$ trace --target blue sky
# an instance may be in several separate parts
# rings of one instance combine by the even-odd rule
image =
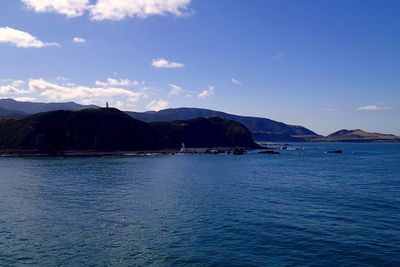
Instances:
[[[54,102],[74,101],[79,103],[104,105],[106,101],[121,109],[141,111],[182,106],[209,108],[237,114],[266,117],[287,123],[303,125],[323,135],[344,128],[360,128],[370,131],[400,134],[400,28],[400,1],[338,0],[334,1],[300,0],[285,1],[247,0],[125,0],[119,2],[108,0],[8,0],[0,2],[0,98],[12,97],[19,100]]]

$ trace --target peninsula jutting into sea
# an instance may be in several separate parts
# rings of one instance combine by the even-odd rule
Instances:
[[[0,117],[4,118],[0,122],[0,150],[6,152],[38,151],[43,153],[59,153],[69,151],[128,151],[174,149],[179,149],[182,143],[189,148],[208,148],[225,147],[261,148],[255,142],[381,142],[399,142],[400,138],[393,135],[370,133],[359,130],[342,130],[325,137],[301,126],[289,125],[264,118],[238,116],[217,111],[193,108],[182,108],[162,110],[157,112],[123,112],[113,108],[104,108],[83,106],[75,103],[42,103],[20,102],[10,99],[2,99],[0,103]]]

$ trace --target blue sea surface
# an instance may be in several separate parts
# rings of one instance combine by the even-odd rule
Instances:
[[[7,266],[215,266],[400,266],[400,144],[294,144],[293,148],[304,149],[282,151],[281,155],[263,155],[251,153],[244,156],[222,155],[177,155],[134,157],[76,158],[0,158],[0,266]],[[345,154],[327,154],[323,152],[342,148]]]

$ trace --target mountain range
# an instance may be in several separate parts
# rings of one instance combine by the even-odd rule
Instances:
[[[126,111],[125,113],[138,120],[151,123],[156,126],[155,122],[164,122],[188,120],[200,118],[220,117],[237,122],[245,126],[250,132],[254,140],[258,142],[300,142],[304,141],[335,142],[371,142],[375,141],[380,142],[400,142],[400,137],[393,135],[366,132],[358,129],[354,130],[341,130],[325,137],[318,134],[313,131],[302,126],[291,125],[265,118],[246,116],[241,116],[213,110],[197,108],[185,108],[173,108],[156,111],[138,112]],[[18,119],[26,117],[36,113],[43,112],[61,110],[70,110],[75,111],[79,110],[100,108],[98,106],[90,105],[81,105],[73,102],[57,103],[46,103],[24,102],[17,101],[13,99],[0,99],[0,118],[11,118]]]
[[[156,112],[155,111],[141,112],[133,112],[127,111],[126,113],[135,118],[146,122],[163,121],[185,120],[203,117],[213,117],[218,116],[226,119],[233,120],[242,124],[249,129],[254,139],[261,142],[266,141],[286,142],[307,141],[320,135],[302,126],[298,126],[290,125],[265,118],[235,115],[212,110],[197,108],[177,108],[175,109],[167,109]],[[97,108],[97,106],[80,105],[73,102],[59,103],[47,103],[21,102],[11,99],[0,99],[0,117],[7,118],[22,118],[40,112],[60,110],[80,110],[90,108]]]

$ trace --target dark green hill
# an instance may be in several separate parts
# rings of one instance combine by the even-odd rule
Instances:
[[[113,109],[89,109],[80,111],[68,111],[62,110],[36,114],[20,120],[15,120],[3,121],[0,125],[0,149],[29,149],[52,152],[53,151],[76,150],[124,150],[153,149],[158,148],[161,144],[161,135],[147,123],[132,118],[119,110]]]
[[[306,141],[318,137],[319,135],[312,131],[304,127],[284,124],[284,123],[264,118],[244,116],[240,116],[212,110],[195,108],[178,108],[174,109],[167,109],[156,112],[153,111],[140,113],[136,112],[126,112],[137,119],[149,122],[158,121],[186,120],[201,117],[208,117],[217,116],[238,122],[242,124],[249,129],[255,140],[260,141]]]
[[[242,125],[234,121],[225,119],[220,117],[212,117],[208,118],[198,118],[189,120],[185,120],[168,122],[155,122],[149,123],[155,128],[159,130],[163,134],[165,145],[169,148],[179,147],[183,143],[185,143],[186,147],[232,147],[236,146],[247,147],[257,147],[253,140],[250,132]]]
[[[238,123],[220,118],[198,119],[194,120],[166,123],[156,123],[150,124],[133,118],[125,113],[113,108],[106,108],[102,109],[89,109],[78,111],[69,111],[63,110],[40,113],[18,120],[0,120],[0,150],[35,150],[52,153],[57,151],[80,150],[113,151],[124,150],[128,151],[161,149],[166,148],[180,148],[182,141],[189,147],[238,146],[255,147],[256,145],[247,129]]]

